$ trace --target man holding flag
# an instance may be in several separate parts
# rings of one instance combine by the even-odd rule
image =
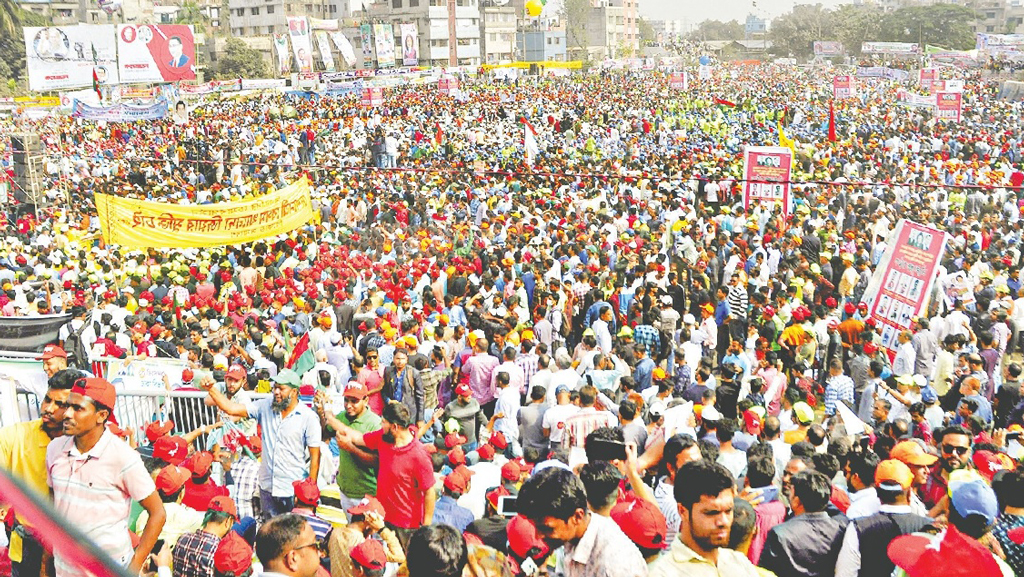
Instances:
[[[209,397],[218,408],[233,417],[247,417],[255,419],[260,426],[263,450],[259,475],[260,498],[263,520],[292,510],[294,503],[294,489],[291,483],[307,478],[318,479],[320,458],[321,432],[319,419],[316,413],[299,400],[300,377],[293,369],[285,368],[273,380],[272,397],[244,404],[230,400],[216,387],[212,377],[205,377],[200,383],[200,387],[208,392]],[[309,463],[308,471],[306,467],[307,458]]]

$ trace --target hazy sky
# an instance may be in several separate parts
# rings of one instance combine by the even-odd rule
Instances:
[[[761,17],[770,18],[790,11],[795,4],[821,3],[828,8],[840,4],[842,0],[639,0],[641,14],[652,19],[682,20],[692,27],[706,18],[725,21],[734,19],[743,22],[748,14],[752,12]]]

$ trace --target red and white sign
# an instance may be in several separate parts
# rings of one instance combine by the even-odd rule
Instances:
[[[119,25],[117,30],[118,62],[119,75],[122,83],[154,83],[196,79],[196,53],[192,27],[188,25],[147,25]]]
[[[961,121],[962,105],[962,93],[958,92],[936,92],[936,102],[937,110],[936,117],[942,119],[957,122]]]
[[[744,153],[744,207],[749,210],[752,204],[760,204],[770,206],[781,205],[786,214],[793,212],[790,194],[790,179],[792,163],[792,150],[784,147],[758,147],[748,146]]]
[[[384,98],[384,89],[378,87],[376,88],[364,88],[362,92],[361,104],[368,107],[379,106],[383,104]]]
[[[856,97],[856,77],[851,75],[839,75],[834,78],[833,92],[834,90],[834,98],[839,99]]]
[[[919,71],[919,83],[922,90],[930,91],[932,88],[935,81],[939,80],[939,71],[935,68],[924,68]]]
[[[961,79],[953,79],[943,80],[934,80],[931,85],[931,90],[933,93],[944,92],[963,92],[964,88],[964,81]]]
[[[882,343],[893,356],[899,345],[897,337],[900,332],[910,327],[912,319],[926,312],[934,280],[946,247],[948,238],[945,232],[908,220],[900,220],[889,238],[889,243],[864,294],[871,295],[868,299],[869,313],[882,328]]]
[[[438,82],[438,88],[440,93],[448,95],[458,92],[459,88],[459,80],[453,77],[441,77]]]
[[[669,81],[669,87],[676,90],[688,90],[688,76],[686,72],[677,72],[672,74],[671,75]]]

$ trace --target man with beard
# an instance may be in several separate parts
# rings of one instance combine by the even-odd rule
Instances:
[[[940,456],[938,462],[933,466],[921,491],[921,498],[926,506],[934,508],[944,496],[948,494],[948,485],[950,472],[966,467],[971,461],[971,443],[972,435],[968,430],[960,426],[951,426],[942,430],[935,437],[939,450]]]
[[[77,371],[65,369],[55,373],[49,378],[47,391],[40,405],[40,419],[18,423],[0,429],[0,467],[22,481],[40,496],[49,495],[45,465],[46,448],[51,441],[63,435],[63,418],[71,388],[80,375]],[[38,576],[43,559],[43,548],[27,526],[23,526],[21,518],[17,518],[11,530],[10,541],[21,540],[21,559],[12,559],[12,573],[13,577]]]
[[[300,376],[290,369],[284,369],[273,380],[272,397],[244,404],[229,399],[219,390],[214,387],[214,380],[208,376],[200,382],[200,388],[207,391],[214,405],[231,417],[254,418],[261,427],[261,437],[263,449],[259,479],[262,514],[265,519],[290,511],[294,506],[294,490],[291,483],[308,478],[318,478],[320,460],[321,428],[317,414],[298,399]]]
[[[646,561],[636,546],[611,518],[593,513],[588,509],[587,496],[583,483],[574,473],[559,467],[547,467],[533,476],[519,489],[518,502],[520,513],[532,521],[540,538],[553,550],[563,546],[567,577],[638,577],[647,575]]]
[[[699,460],[686,463],[678,470],[677,477],[687,482],[674,484],[674,492],[680,516],[679,535],[667,552],[652,564],[649,573],[650,577],[702,577],[708,575],[728,575],[732,577],[756,577],[759,573],[744,554],[727,548],[732,524],[735,492],[733,475],[723,466],[709,461]]]
[[[381,429],[365,434],[340,422],[330,424],[338,430],[339,446],[347,450],[370,450],[378,455],[377,497],[385,510],[385,522],[397,535],[404,548],[408,546],[409,539],[417,527],[430,524],[433,517],[436,493],[433,489],[435,483],[431,458],[421,443],[417,441],[410,429],[413,417],[405,405],[397,401],[389,401],[384,409]]]
[[[342,508],[347,509],[357,506],[366,495],[373,495],[377,492],[375,464],[377,456],[351,445],[344,447],[339,456],[339,466],[336,480],[338,484]],[[350,381],[344,392],[344,411],[334,416],[325,410],[326,394],[318,393],[316,404],[317,411],[325,425],[336,431],[341,430],[343,425],[362,433],[367,433],[381,429],[382,423],[381,418],[368,408],[367,389],[357,381]]]
[[[245,367],[236,363],[231,366],[225,374],[223,386],[218,386],[218,390],[224,394],[227,399],[245,405],[251,402],[250,393],[244,389],[247,379],[247,373]],[[255,424],[249,419],[242,419],[228,415],[221,410],[218,415],[218,420],[234,422],[247,436],[255,433]],[[216,447],[228,429],[221,427],[210,433],[211,440],[207,443],[208,447]],[[204,401],[207,406],[215,406],[211,398],[207,397]]]

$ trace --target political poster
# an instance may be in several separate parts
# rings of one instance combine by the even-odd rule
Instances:
[[[837,56],[842,55],[844,51],[842,43],[837,41],[813,41],[813,51],[815,56]]]
[[[72,105],[71,117],[95,121],[120,122],[145,121],[164,118],[168,112],[168,103],[164,100],[152,104],[141,106],[135,106],[127,104],[118,104],[111,106],[90,106],[78,100]]]
[[[333,55],[331,51],[330,42],[327,31],[321,30],[317,30],[315,33],[317,43],[325,71],[329,72],[333,72],[336,70]]]
[[[241,81],[241,90],[264,90],[285,88],[288,85],[285,79],[243,79]]]
[[[395,66],[395,50],[392,24],[373,24],[374,44],[376,50],[377,66],[380,68],[390,68]]]
[[[313,65],[312,50],[309,27],[305,17],[298,17],[288,16],[287,18],[289,33],[293,51],[298,67],[299,72],[308,73],[313,72]]]
[[[921,89],[927,91],[931,91],[934,82],[939,79],[939,71],[935,68],[926,68],[919,70],[919,84]]]
[[[937,118],[957,122],[961,121],[962,105],[962,93],[958,92],[937,92],[936,95]]]
[[[887,240],[887,246],[865,292],[870,315],[882,328],[882,344],[893,356],[899,344],[897,338],[901,331],[909,328],[913,318],[926,313],[933,285],[948,239],[946,233],[919,223],[903,219],[899,221]]]
[[[453,77],[448,76],[446,77],[442,77],[438,82],[438,88],[440,93],[448,95],[451,95],[458,92],[460,84],[459,85],[459,80]]]
[[[343,32],[338,31],[330,33],[332,38],[346,64],[350,67],[356,66],[357,62],[354,50],[350,42]]]
[[[402,43],[402,62],[404,66],[417,66],[419,59],[418,27],[416,23],[401,23],[400,28]]]
[[[688,74],[685,72],[677,72],[671,74],[669,78],[669,87],[676,90],[688,90]]]
[[[288,48],[288,35],[282,33],[273,35],[275,49],[278,59],[278,74],[285,75],[289,73],[291,69],[291,55]]]
[[[93,86],[94,74],[100,85],[117,85],[118,80],[116,29],[113,25],[77,25],[58,27],[24,27],[24,33],[29,87],[32,91],[47,92]]]
[[[785,213],[792,213],[792,204],[790,196],[790,180],[793,152],[787,147],[763,147],[747,146],[744,152],[744,206],[748,211],[753,203],[770,206],[781,205]]]
[[[339,31],[339,19],[334,19],[328,20],[309,17],[310,28],[315,31],[319,30],[330,31]]]
[[[188,25],[150,25],[119,25],[117,30],[118,66],[121,83],[154,83],[196,79],[196,51],[192,27]]]
[[[943,92],[963,92],[964,86],[964,81],[961,79],[950,79],[946,80],[940,79],[932,82],[931,88],[934,93]]]
[[[95,195],[96,204],[104,242],[134,248],[191,248],[224,246],[255,241],[291,231],[309,222],[313,215],[309,191],[309,181],[303,178],[270,194],[249,200],[201,205],[182,205],[122,198],[104,194]]]
[[[920,46],[916,43],[888,42],[863,42],[861,52],[865,54],[882,54],[905,55],[912,55],[920,53]]]
[[[853,98],[857,96],[856,83],[856,77],[849,75],[838,75],[834,77],[833,88],[833,95],[835,99]]]
[[[374,68],[374,60],[373,27],[369,24],[360,24],[360,31],[361,50],[363,61],[363,68]]]
[[[72,110],[75,102],[82,102],[91,106],[100,106],[101,102],[99,96],[95,91],[89,88],[70,91],[64,91],[59,94],[61,108],[67,111]]]
[[[374,88],[363,88],[361,98],[361,102],[362,106],[370,107],[382,105],[384,100],[383,93],[383,88],[376,87]]]
[[[698,68],[698,78],[701,80],[710,80],[712,76],[711,69],[710,65],[700,65]]]

